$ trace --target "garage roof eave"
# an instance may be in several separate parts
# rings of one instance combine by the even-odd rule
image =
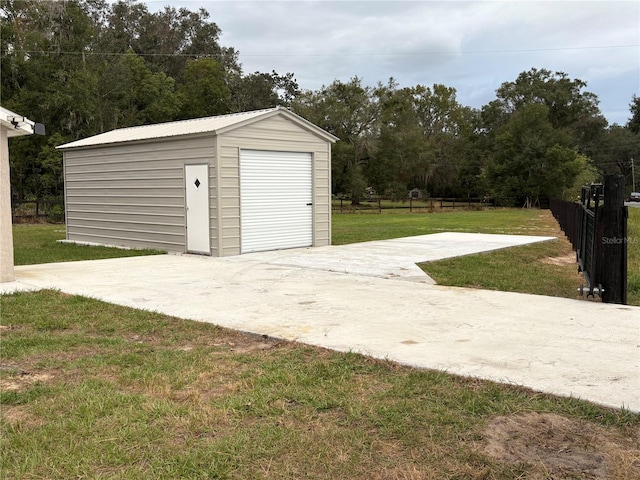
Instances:
[[[330,142],[336,142],[338,138],[286,109],[279,107],[267,109],[217,116],[140,126],[117,129],[90,137],[61,145],[55,148],[63,151],[72,149],[125,143],[137,141],[160,139],[178,136],[210,133],[214,135],[224,133],[274,115],[283,115],[302,127]]]

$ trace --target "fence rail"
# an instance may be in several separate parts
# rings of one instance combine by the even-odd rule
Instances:
[[[12,201],[12,222],[16,223],[43,220],[54,222],[59,222],[64,221],[64,202],[56,200]]]
[[[332,203],[332,208],[334,212],[346,213],[372,211],[376,211],[380,213],[384,210],[409,210],[410,212],[419,211],[430,211],[438,209],[469,209],[473,208],[478,209],[490,207],[496,207],[495,199],[466,198],[430,198],[421,199],[411,198],[403,201],[380,197],[371,197],[363,199],[356,205],[352,205],[352,200],[348,198],[342,198],[334,199]]]

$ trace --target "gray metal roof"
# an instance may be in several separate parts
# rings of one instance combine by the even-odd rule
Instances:
[[[119,143],[202,133],[212,133],[219,134],[253,122],[259,119],[275,115],[283,115],[307,129],[329,141],[335,142],[338,138],[327,132],[301,117],[281,107],[232,114],[141,126],[117,129],[56,147],[62,150]]]

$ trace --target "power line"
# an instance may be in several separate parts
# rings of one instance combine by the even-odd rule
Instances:
[[[606,49],[639,48],[640,44],[629,44],[625,45],[614,45],[594,46],[521,49],[475,50],[451,51],[399,52],[352,52],[328,53],[242,53],[231,47],[221,47],[222,49],[228,48],[243,57],[367,57],[402,56],[420,56],[480,54],[494,54],[547,52],[554,51],[572,51]],[[23,50],[19,49],[3,49],[2,54],[12,53],[33,54],[91,55],[120,56],[125,56],[131,53],[123,52],[68,51]],[[182,57],[205,56],[224,56],[224,53],[145,53],[132,52],[136,55],[146,57]]]
[[[640,145],[640,141],[633,141],[631,142],[620,143],[613,145],[604,145],[591,147],[587,146],[583,148],[589,152],[593,151],[614,150],[621,148],[637,146]]]
[[[300,56],[309,57],[331,57],[354,56],[418,56],[441,55],[480,54],[507,53],[526,53],[556,51],[573,51],[603,49],[630,48],[639,48],[640,44],[629,44],[627,45],[586,46],[582,47],[563,47],[547,48],[525,49],[509,49],[487,50],[440,51],[410,52],[396,52],[392,53],[378,52],[314,53],[307,54],[297,53],[267,54],[261,54],[245,53],[240,55],[247,57],[296,57]]]
[[[132,54],[137,56],[146,57],[222,57],[226,55],[225,53],[148,53],[126,52],[105,52],[83,51],[76,52],[68,51],[63,51],[27,50],[13,50],[2,49],[0,52],[2,55],[18,53],[23,54],[63,55],[94,56],[127,56]]]

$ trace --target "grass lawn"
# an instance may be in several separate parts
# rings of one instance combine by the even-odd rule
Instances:
[[[15,265],[21,265],[100,259],[147,255],[164,253],[156,250],[129,250],[96,246],[90,246],[58,243],[58,240],[65,239],[66,233],[64,225],[56,224],[18,224],[13,226],[14,248],[14,259]]]
[[[437,371],[417,370],[384,361],[264,338],[52,291],[0,296],[0,479],[73,478],[150,479],[162,478],[217,479],[395,479],[640,478],[640,415],[597,406],[575,399],[559,398],[512,386],[453,376]],[[424,268],[440,282],[530,292],[544,283],[549,290],[535,293],[574,295],[579,281],[572,251],[548,212],[517,210],[423,214],[334,214],[334,240],[335,244],[448,231],[552,235],[560,237],[558,241],[426,264]],[[58,225],[14,226],[17,264],[154,253],[57,244],[54,240],[64,237],[64,228]],[[640,210],[629,209],[629,297],[640,298]]]
[[[2,296],[0,368],[0,479],[64,479],[68,478],[125,479],[397,479],[640,478],[640,415],[600,407],[574,399],[562,399],[516,387],[457,377],[436,371],[418,370],[353,354],[336,352],[234,332],[210,325],[122,307],[51,291]]]
[[[628,303],[632,305],[640,305],[640,208],[629,208],[628,226],[628,230],[627,234],[628,242],[627,246],[628,262],[627,270],[628,274],[627,283],[627,291]]]
[[[493,209],[482,211],[457,211],[438,213],[419,214],[387,212],[381,214],[371,213],[340,214],[335,212],[332,216],[332,242],[336,245],[367,241],[437,233],[450,231],[457,232],[536,235],[546,235],[549,230],[549,225],[546,219],[549,215],[549,211],[514,209]]]

